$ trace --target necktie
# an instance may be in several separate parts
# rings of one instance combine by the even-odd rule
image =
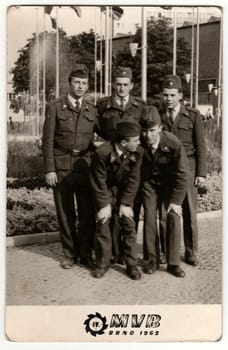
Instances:
[[[124,110],[125,108],[125,99],[123,98],[120,99],[120,104],[121,110]]]
[[[171,122],[172,123],[173,123],[175,118],[174,111],[172,108],[170,110],[169,108],[168,115],[169,113],[169,118]]]
[[[151,151],[154,156],[155,151],[156,153],[156,147],[155,149],[152,145],[151,147]]]
[[[79,100],[76,99],[75,102],[75,109],[78,111],[80,111],[80,104]]]

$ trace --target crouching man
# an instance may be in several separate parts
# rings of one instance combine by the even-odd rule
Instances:
[[[137,260],[135,223],[133,217],[133,207],[134,199],[140,183],[140,172],[143,154],[142,148],[138,147],[140,143],[140,126],[134,122],[122,122],[117,125],[115,140],[112,142],[106,142],[99,147],[96,152],[92,161],[91,170],[91,183],[94,196],[96,211],[96,238],[95,242],[96,268],[94,272],[94,277],[100,278],[105,274],[109,267],[112,254],[112,238],[110,230],[110,221],[117,214],[119,218],[119,223],[123,237],[123,252],[127,267],[126,272],[130,279],[137,280],[141,278],[141,274],[136,266]]]
[[[144,213],[144,242],[143,247],[145,264],[144,272],[151,275],[159,266],[159,244],[157,228],[157,210],[162,202],[167,210],[166,239],[167,267],[167,271],[177,277],[183,277],[186,275],[180,266],[181,221],[181,205],[186,194],[187,186],[187,159],[181,142],[172,134],[168,132],[162,131],[160,116],[157,110],[154,106],[147,106],[144,110],[141,120],[143,143],[145,149],[142,167],[142,190]]]

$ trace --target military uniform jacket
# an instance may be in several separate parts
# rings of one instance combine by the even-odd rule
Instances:
[[[160,111],[163,127],[163,129],[171,132],[178,137],[178,138],[182,143],[185,149],[188,158],[190,170],[196,171],[196,176],[206,177],[206,150],[204,132],[199,111],[190,107],[186,107],[181,103],[181,108],[172,125],[168,118],[165,110]]]
[[[91,184],[95,199],[95,204],[98,209],[102,208],[109,204],[114,203],[112,198],[113,194],[118,198],[117,202],[126,205],[133,206],[134,199],[140,183],[140,172],[143,155],[143,150],[140,146],[137,151],[128,155],[126,159],[122,160],[121,159],[116,151],[114,143],[106,142],[97,149],[92,160],[91,171]]]
[[[163,131],[160,135],[160,142],[158,148],[154,154],[152,152],[150,148],[145,148],[141,172],[142,174],[142,182],[149,181],[154,188],[165,195],[171,195],[170,202],[181,205],[186,194],[187,187],[188,165],[187,158],[182,144],[173,134]]]
[[[70,151],[71,150],[75,149],[81,152],[87,150],[93,138],[93,132],[98,126],[97,110],[93,103],[84,97],[81,108],[79,112],[73,107],[66,96],[62,96],[54,101],[47,106],[44,126],[43,131],[43,149],[44,167],[45,173],[58,171],[59,170],[71,170],[73,167],[74,158],[68,153],[63,150],[60,150],[61,147]]]
[[[140,97],[135,97],[130,95],[129,100],[125,107],[124,112],[121,108],[116,102],[114,96],[106,97],[101,99],[97,104],[99,116],[100,126],[100,136],[106,140],[109,141],[114,139],[116,127],[116,124],[123,120],[125,121],[130,119],[132,121],[129,117],[133,117],[136,122],[139,122],[145,103]]]

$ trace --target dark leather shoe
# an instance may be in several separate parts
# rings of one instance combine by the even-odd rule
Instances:
[[[161,256],[160,254],[160,259],[159,260],[160,264],[166,264],[167,263],[166,256],[162,254]]]
[[[80,260],[80,265],[82,265],[89,268],[93,268],[95,267],[95,263],[93,259],[90,257],[81,257]]]
[[[139,280],[141,278],[141,274],[137,267],[135,266],[127,266],[126,272],[129,277],[134,280]]]
[[[190,265],[195,266],[199,265],[198,264],[198,262],[196,256],[193,254],[185,254],[185,262]]]
[[[112,264],[116,264],[125,265],[126,263],[126,262],[124,258],[125,257],[119,256],[114,256],[116,257],[112,257],[111,262]]]
[[[175,265],[168,265],[167,267],[167,271],[176,277],[181,278],[185,277],[185,272],[179,267],[181,266]]]
[[[108,269],[108,267],[104,268],[96,268],[94,272],[93,271],[93,276],[96,278],[102,278],[104,276]]]
[[[149,264],[145,265],[143,269],[144,273],[148,274],[152,274],[157,270],[157,266],[156,265],[152,263],[147,263]]]
[[[60,265],[61,267],[65,269],[69,269],[72,268],[75,262],[74,258],[67,258],[61,262]]]

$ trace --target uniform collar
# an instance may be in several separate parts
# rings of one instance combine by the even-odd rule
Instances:
[[[108,99],[108,102],[106,106],[107,109],[114,107],[118,108],[119,109],[120,107],[117,102],[115,98],[117,96],[113,95]],[[136,108],[138,105],[138,103],[134,96],[133,97],[130,93],[128,96],[128,102],[126,102],[126,106],[124,107],[131,105],[131,104],[135,106]]]
[[[110,162],[113,163],[117,160],[120,160],[120,158],[123,153],[122,149],[121,151],[120,149],[116,143],[113,144],[113,149],[110,156]],[[131,152],[127,155],[126,159],[127,157],[130,161],[135,162],[136,162],[136,155],[137,151],[135,152]]]
[[[75,110],[75,108],[72,103],[69,99],[69,94],[68,94],[64,96],[63,97],[61,101],[61,109],[64,110],[68,109]],[[81,97],[81,101],[80,108],[81,106],[81,111],[89,111],[89,105],[91,105],[93,104],[88,101],[84,99],[86,98]]]
[[[129,102],[130,96],[128,95],[123,98],[123,99],[116,95],[115,95],[114,99],[116,103],[120,106],[121,104],[121,100],[123,100],[125,105]]]
[[[152,149],[157,150],[159,146],[161,137],[160,138],[160,134],[156,143],[152,145],[151,146]]]
[[[68,100],[73,107],[75,107],[76,103],[76,100],[79,102],[79,105],[81,109],[83,98],[81,97],[78,99],[75,99],[72,95],[68,93],[67,97],[68,99]]]

